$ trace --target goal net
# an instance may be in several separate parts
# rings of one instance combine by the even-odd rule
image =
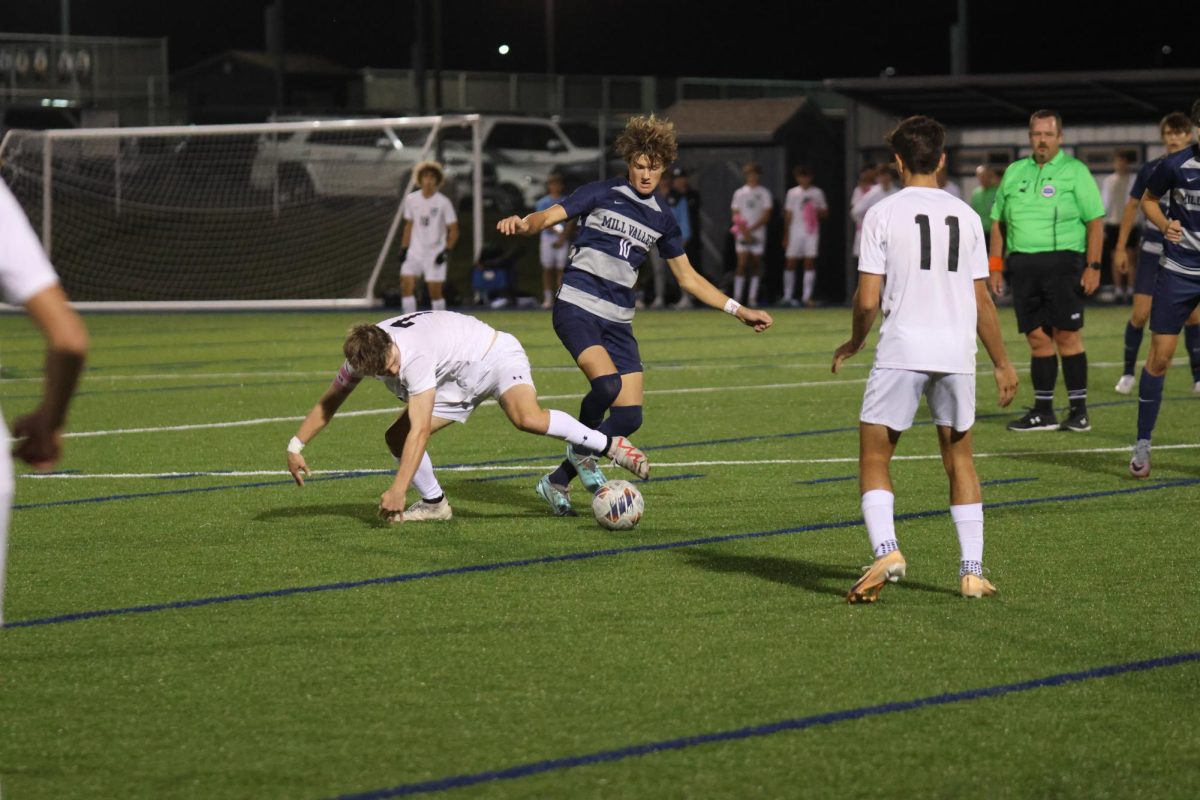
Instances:
[[[485,174],[477,115],[409,118],[307,121],[254,124],[8,132],[0,146],[0,171],[29,217],[74,303],[81,308],[194,308],[368,306],[376,303],[376,287],[384,270],[398,269],[393,256],[400,242],[402,199],[414,186],[413,166],[427,158],[441,158],[446,174],[445,192],[464,216],[481,220]],[[457,131],[453,141],[441,141],[446,128],[469,129],[468,138]],[[482,245],[482,225],[473,225],[475,254]]]

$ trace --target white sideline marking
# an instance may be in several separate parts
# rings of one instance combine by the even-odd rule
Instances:
[[[82,438],[137,433],[153,433],[251,426],[281,422],[297,422],[303,420],[303,415],[282,417],[262,418],[222,422],[93,431],[81,431],[65,433],[63,437]],[[854,383],[865,383],[865,378],[768,384],[647,390],[644,395],[664,395],[698,393],[710,393],[732,391],[807,388],[822,386],[838,386]],[[338,413],[339,418],[388,414],[397,415],[402,408],[392,407]],[[577,393],[558,395],[540,395],[538,400],[547,401],[577,399],[581,396]],[[496,405],[495,400],[488,400],[480,405]]]
[[[305,377],[332,377],[337,370],[320,370],[316,371],[273,371],[205,373],[131,374],[84,374],[82,383],[109,381],[152,381],[193,379],[197,380],[210,379]],[[657,365],[651,360],[648,367],[653,371],[716,370],[779,368],[784,369],[830,369],[830,361],[799,363],[783,363],[765,364],[761,362],[746,364],[722,364],[712,363],[690,364],[667,364]],[[534,366],[534,374],[544,372],[574,372],[579,370],[575,365]],[[0,386],[24,383],[44,383],[44,376],[23,378],[0,378]],[[871,360],[844,362],[842,369],[869,369],[872,365]],[[1101,369],[1123,367],[1123,362],[1089,362],[1089,368]],[[982,376],[991,372],[990,362],[979,362],[976,373]],[[1180,366],[1188,364],[1187,358],[1182,356],[1172,359],[1172,365]],[[1029,372],[1029,365],[1015,367],[1018,372]]]
[[[204,471],[149,473],[44,474],[30,473],[19,475],[20,478],[43,480],[182,478],[195,477],[280,477],[290,475],[286,470],[242,470],[238,471]],[[687,468],[706,466],[747,466],[857,463],[858,457],[837,457],[808,459],[719,460],[672,462],[653,461],[652,469]],[[1099,453],[1123,453],[1131,451],[1129,446],[1118,447],[1057,450],[974,453],[975,458],[1006,457],[1021,457],[1035,455],[1065,455]],[[559,465],[556,461],[552,464],[486,465],[470,465],[447,467],[434,467],[440,472],[493,472],[553,469]],[[340,475],[348,473],[371,473],[390,474],[392,470],[379,467],[312,470],[312,475]],[[1153,451],[1192,449],[1200,449],[1200,442],[1155,446]],[[941,460],[941,454],[894,456],[893,461]]]

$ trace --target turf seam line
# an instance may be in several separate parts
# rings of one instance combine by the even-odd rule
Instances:
[[[915,699],[847,709],[721,731],[678,737],[585,754],[527,763],[502,769],[456,775],[438,779],[405,784],[364,792],[339,795],[337,800],[374,800],[433,793],[496,781],[517,779],[555,771],[624,760],[629,758],[679,750],[701,745],[751,739],[866,718],[966,702],[1168,667],[1200,661],[1200,651],[1173,655],[1053,675],[1024,681],[928,696]]]
[[[574,562],[635,553],[660,551],[808,532],[856,527],[862,524],[862,518],[814,524],[796,527],[636,545],[463,566],[451,567],[386,576],[296,587],[214,596],[204,598],[80,612],[5,622],[0,629],[33,627],[107,617],[148,613],[230,603],[402,583],[465,574],[493,572],[500,570],[567,562]],[[985,510],[1057,502],[1067,502],[1196,485],[1200,483],[1199,478],[1169,481],[1120,489],[1007,501],[986,505]],[[941,508],[896,515],[896,522],[948,515],[948,509]]]

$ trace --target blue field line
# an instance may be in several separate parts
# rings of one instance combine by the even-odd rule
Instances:
[[[846,476],[839,476],[796,481],[795,484],[809,485],[856,480],[859,475],[848,475]]]
[[[465,574],[493,572],[500,570],[566,562],[575,562],[634,553],[652,552],[801,533],[855,527],[862,524],[862,518],[765,531],[731,534],[659,543],[644,544],[447,568],[356,580],[235,594],[118,608],[78,612],[48,617],[12,621],[2,624],[1,628],[18,628],[39,626],[121,615],[149,613],[170,610],[400,583]],[[1084,500],[1188,486],[1200,484],[1199,478],[1166,481],[1155,484],[1143,484],[1123,489],[1007,501],[986,505],[987,509]],[[896,522],[948,515],[947,507],[896,515]]]
[[[1110,665],[1073,672],[1061,673],[1014,683],[1009,683],[928,696],[915,699],[853,708],[726,730],[655,741],[619,748],[522,764],[502,769],[456,775],[438,779],[398,785],[389,788],[339,795],[337,800],[375,800],[433,793],[498,781],[511,780],[580,767],[620,761],[634,757],[681,750],[701,745],[746,740],[845,722],[1008,695],[1181,665],[1200,661],[1200,652],[1186,652],[1168,656]]]
[[[256,488],[295,484],[291,478],[283,480],[265,481],[171,490],[122,494],[38,503],[20,504],[12,506],[13,511],[85,504],[90,504],[122,500],[179,495],[241,489]],[[344,473],[305,479],[306,483],[357,478],[382,474],[394,474],[389,471],[349,471]]]
[[[1015,478],[995,479],[980,482],[981,487],[988,486],[1003,485],[1019,483],[1032,482],[1040,479],[1036,477],[1013,477]]]

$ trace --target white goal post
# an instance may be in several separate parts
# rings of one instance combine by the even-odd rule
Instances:
[[[30,131],[10,129],[0,143],[0,173],[28,215],[75,306],[84,310],[314,308],[375,306],[382,273],[396,264],[403,198],[415,187],[414,165],[425,159],[441,158],[447,177],[442,190],[471,221],[473,261],[482,249],[484,193],[489,189],[478,114],[370,119],[315,120],[253,124]],[[442,130],[465,127],[471,131],[470,143],[442,140]]]

